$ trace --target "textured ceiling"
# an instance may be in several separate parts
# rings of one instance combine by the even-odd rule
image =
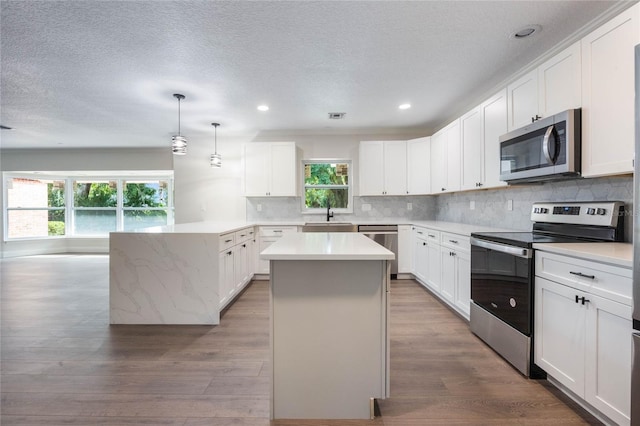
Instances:
[[[597,17],[620,4],[607,1],[266,1],[260,2],[238,1],[1,1],[1,102],[0,123],[15,130],[2,130],[2,148],[95,147],[165,147],[177,129],[177,102],[171,95],[177,92],[187,96],[182,103],[182,133],[192,141],[211,141],[213,120],[221,123],[217,137],[253,136],[260,132],[367,133],[377,131],[419,132],[438,126],[511,75]],[[540,24],[543,30],[530,39],[514,40],[509,34],[529,24]],[[347,112],[343,121],[328,120],[327,112]],[[255,108],[260,104],[268,104],[271,110],[263,114]],[[414,107],[400,111],[398,105],[409,101]]]

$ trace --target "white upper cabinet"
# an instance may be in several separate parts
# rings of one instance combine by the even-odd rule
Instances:
[[[259,197],[268,196],[296,196],[296,148],[294,142],[267,142],[263,143],[250,143],[245,145],[244,152],[245,174],[245,196],[255,196]]]
[[[633,172],[634,138],[634,46],[640,42],[639,21],[640,5],[635,5],[583,38],[582,43],[582,89],[583,99],[582,122],[582,176],[604,176]]]
[[[447,179],[446,148],[447,136],[444,128],[431,136],[430,151],[430,166],[431,193],[438,193],[446,191],[446,185]]]
[[[450,192],[460,190],[461,174],[460,119],[457,119],[435,134],[431,138],[431,193],[439,193]]]
[[[500,180],[500,162],[499,137],[507,132],[507,91],[504,89],[490,98],[481,105],[482,116],[483,148],[483,163],[484,167],[483,174],[482,188],[493,188],[507,185],[506,182]]]
[[[580,108],[582,103],[581,89],[581,46],[580,42],[576,42],[571,46],[544,63],[538,67],[538,114],[542,117],[546,117],[563,111],[569,109]]]
[[[538,75],[537,70],[533,70],[507,86],[508,96],[508,130],[510,131],[524,126],[532,122],[538,115]]]
[[[461,140],[462,149],[461,154],[462,169],[461,172],[461,189],[473,189],[481,187],[484,180],[483,175],[483,162],[482,111],[481,107],[477,107],[460,118]]]
[[[360,196],[387,195],[407,195],[407,141],[361,141],[359,148],[359,182]]]
[[[430,193],[430,137],[425,137],[407,141],[407,194],[412,195],[422,195]]]
[[[581,104],[581,57],[580,42],[577,42],[544,63],[507,86],[508,98],[508,131],[523,127],[538,119],[572,108],[579,108]]]

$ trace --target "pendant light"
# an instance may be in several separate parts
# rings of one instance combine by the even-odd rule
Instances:
[[[187,151],[187,141],[186,137],[182,136],[180,132],[180,101],[186,97],[181,94],[173,94],[174,97],[178,99],[178,135],[172,137],[172,151],[174,155],[186,155]]]
[[[214,126],[214,154],[211,154],[210,159],[210,166],[220,168],[222,164],[222,160],[221,155],[217,153],[217,127],[221,124],[217,123],[211,123],[212,126]]]

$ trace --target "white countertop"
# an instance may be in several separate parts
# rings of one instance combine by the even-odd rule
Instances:
[[[152,233],[175,234],[211,233],[217,234],[230,232],[254,225],[254,224],[242,221],[232,222],[206,221],[201,222],[196,222],[152,227],[142,228],[129,231],[113,232],[118,234],[125,233]]]
[[[633,268],[633,245],[629,243],[537,243],[533,245],[533,249],[549,252],[581,258],[594,261],[607,263],[628,268]]]
[[[260,253],[260,257],[265,260],[393,260],[395,256],[392,252],[360,233],[291,233],[283,236],[266,249]]]

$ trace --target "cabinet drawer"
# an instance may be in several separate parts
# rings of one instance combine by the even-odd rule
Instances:
[[[441,245],[452,248],[465,251],[470,251],[470,237],[458,234],[443,232],[441,235]]]
[[[417,235],[417,236],[422,238],[433,243],[440,244],[440,231],[433,230],[431,229],[414,226],[414,231]]]
[[[581,290],[630,306],[632,305],[632,273],[631,269],[599,263],[573,257],[544,252],[538,250],[535,254],[535,261],[536,275]]]
[[[235,242],[236,244],[241,243],[253,238],[253,228],[246,228],[235,232]]]
[[[228,233],[219,235],[219,251],[223,251],[231,247],[235,244],[235,234],[232,232]]]
[[[284,234],[292,232],[297,232],[297,226],[260,226],[260,236],[265,237],[278,237]]]

